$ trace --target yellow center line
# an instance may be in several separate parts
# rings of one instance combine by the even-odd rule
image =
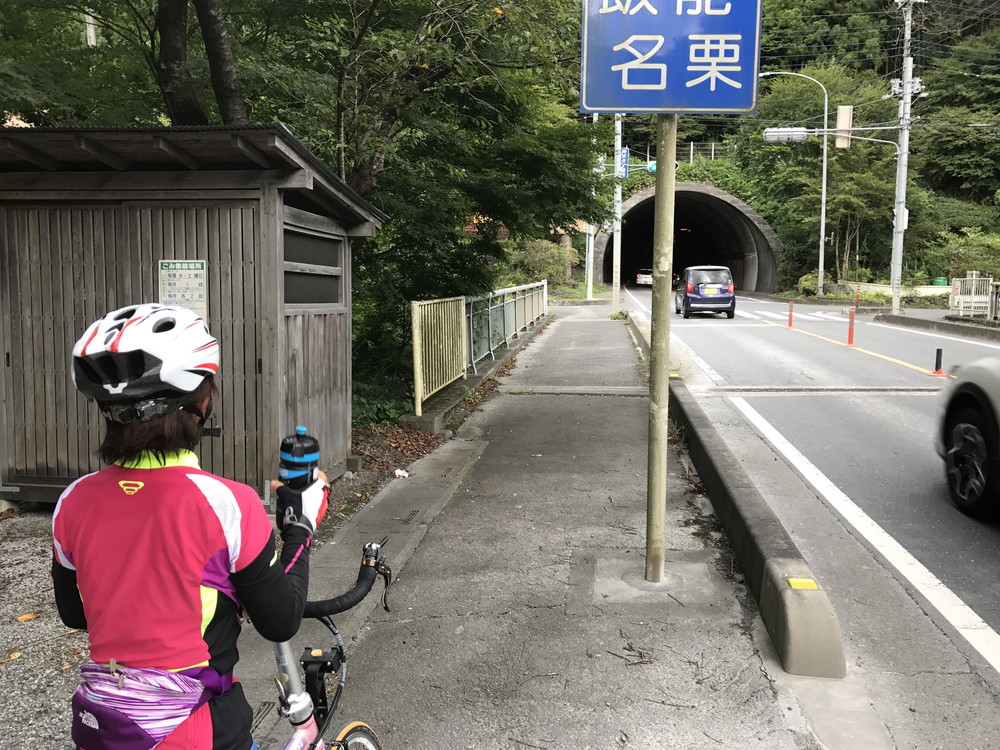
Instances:
[[[851,348],[860,353],[866,354],[886,361],[906,367],[926,375],[932,375],[933,371],[883,354],[855,346]],[[847,347],[847,344],[816,333],[794,328],[789,328],[787,325],[764,319],[761,320],[771,325],[806,335],[843,347]]]

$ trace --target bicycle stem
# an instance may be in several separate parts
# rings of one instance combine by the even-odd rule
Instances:
[[[308,720],[313,714],[313,702],[311,697],[306,691],[299,673],[296,659],[293,653],[291,643],[286,641],[273,643],[279,676],[277,680],[283,709],[292,724],[300,724]]]

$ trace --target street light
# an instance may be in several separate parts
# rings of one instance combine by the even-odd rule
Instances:
[[[777,71],[761,72],[758,77],[765,77],[777,75],[793,76],[809,80],[816,84],[822,89],[824,98],[823,132],[822,166],[821,199],[821,206],[818,272],[818,296],[823,296],[824,292],[825,239],[826,229],[827,177],[828,142],[828,136],[826,132],[828,128],[829,96],[826,87],[816,79],[800,73]],[[770,129],[791,131],[806,130],[797,128],[789,128],[787,129]],[[789,138],[788,142],[804,140],[804,136],[800,138]]]

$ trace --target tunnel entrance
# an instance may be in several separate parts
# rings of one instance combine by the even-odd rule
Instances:
[[[690,265],[723,265],[731,268],[737,290],[771,292],[775,290],[777,278],[777,261],[781,242],[764,220],[746,204],[726,192],[704,184],[680,182],[676,187],[675,226],[673,267],[676,272]],[[622,286],[632,283],[639,268],[652,268],[655,188],[649,188],[633,196],[622,204],[622,218],[620,268]],[[613,280],[613,236],[603,233],[598,235],[595,244],[595,267],[602,270],[602,280],[609,285]]]

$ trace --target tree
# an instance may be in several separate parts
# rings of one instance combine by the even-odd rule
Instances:
[[[116,116],[120,108],[103,106],[109,98],[121,98],[122,75],[134,80],[142,63],[160,93],[162,106],[151,105],[142,114],[129,107],[133,121],[158,121],[162,116],[174,125],[205,125],[210,121],[209,110],[214,103],[223,124],[247,123],[247,114],[221,0],[193,0],[194,14],[189,0],[156,0],[155,6],[137,1],[95,0],[85,3],[54,0],[10,0],[10,13],[3,22],[9,36],[36,38],[33,27],[41,23],[68,31],[59,38],[64,46],[55,53],[66,56],[59,72],[66,88],[61,92],[48,88],[49,94],[59,94],[55,116],[70,122],[100,120],[93,115]],[[83,18],[90,18],[103,31],[98,48],[87,48],[83,36]],[[192,49],[191,21],[198,25],[203,46]],[[68,62],[86,60],[88,66],[74,70]],[[71,103],[90,108],[83,116]],[[140,92],[148,88],[145,84],[137,87]],[[42,48],[51,53],[49,43]]]
[[[996,119],[996,102],[1000,97],[1000,72],[997,67],[995,52],[1000,41],[1000,27],[961,42],[950,49],[948,55],[935,61],[935,66],[927,71],[922,82],[928,95],[916,105],[915,112],[919,117],[914,126],[912,138],[913,163],[930,187],[953,196],[983,201],[990,200],[1000,184],[1000,126]]]

